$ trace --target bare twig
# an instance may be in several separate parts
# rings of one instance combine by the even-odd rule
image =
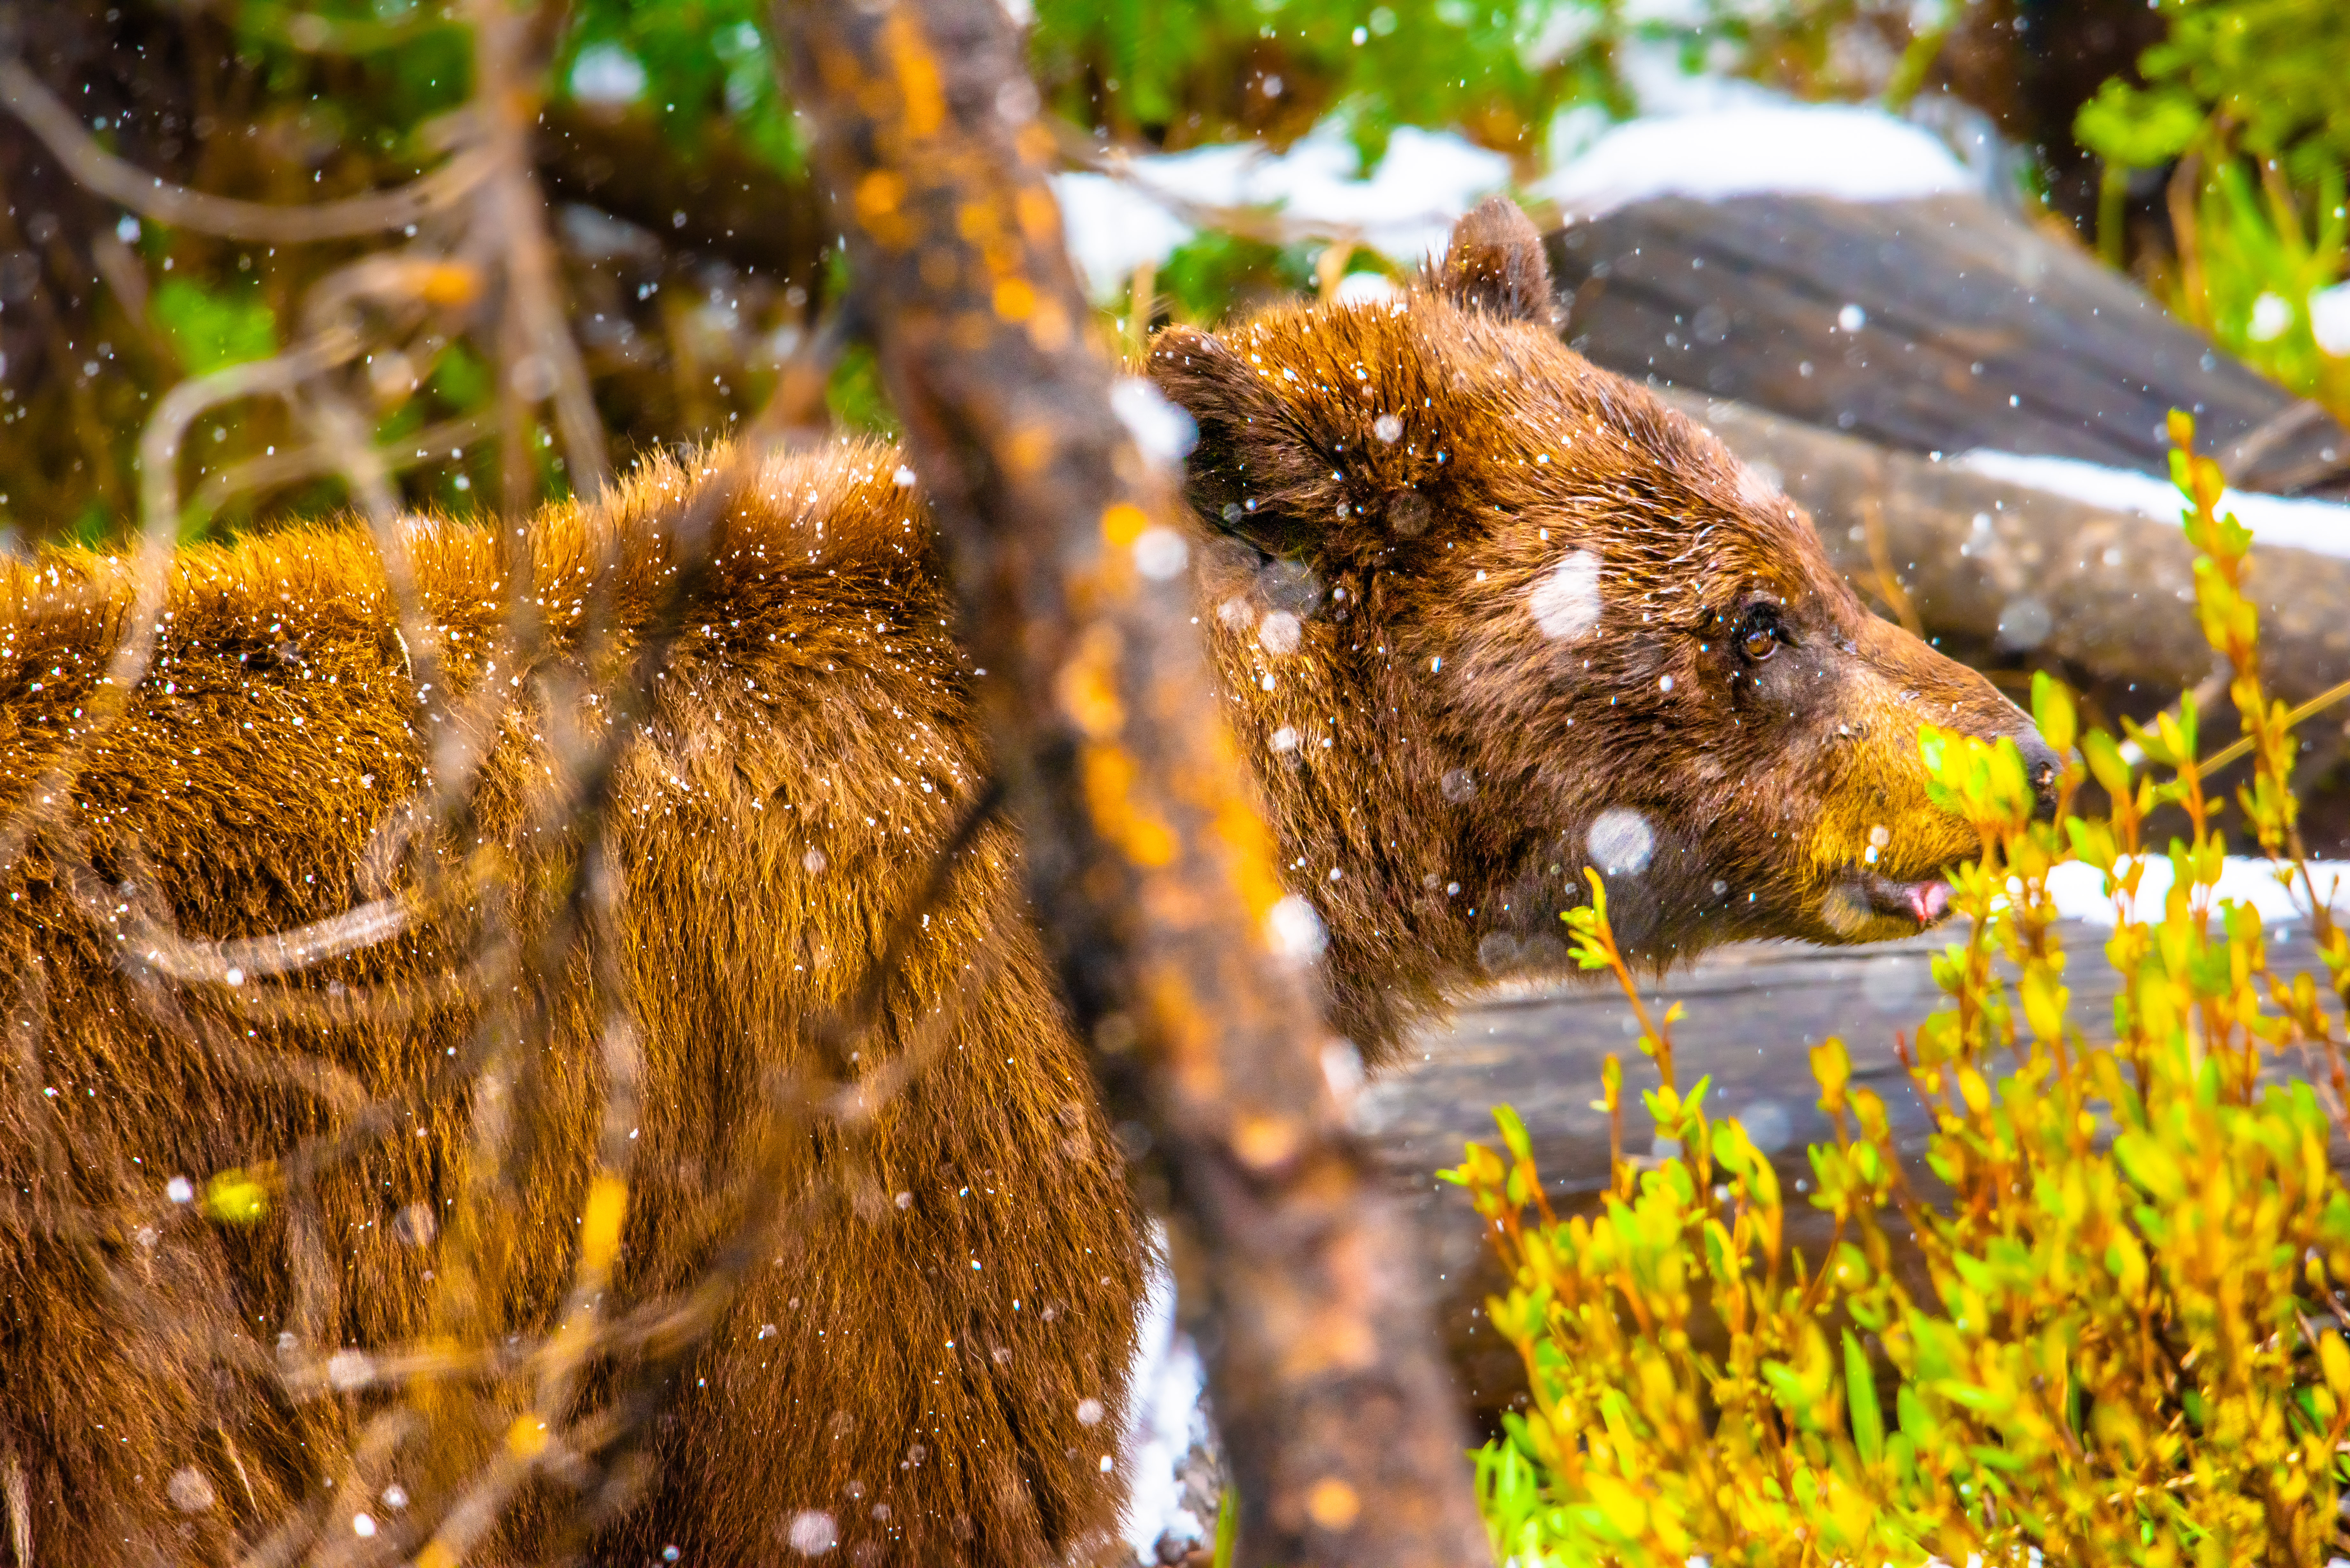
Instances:
[[[15,113],[84,186],[149,219],[227,238],[283,244],[368,235],[414,224],[457,203],[491,171],[487,158],[479,152],[461,153],[432,172],[392,191],[307,206],[281,206],[198,192],[146,173],[99,147],[68,109],[19,59],[0,56],[0,104]]]
[[[237,462],[208,474],[190,501],[190,510],[199,517],[214,517],[234,496],[250,492],[262,492],[347,471],[350,464],[348,453],[323,441]],[[490,431],[490,421],[479,415],[464,415],[422,428],[381,454],[385,469],[392,471],[411,467],[478,441]]]

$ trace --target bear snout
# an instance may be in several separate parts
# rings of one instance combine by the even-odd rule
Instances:
[[[2035,820],[2054,821],[2064,765],[2062,760],[2033,728],[2028,725],[2012,735],[2025,763],[2026,775],[2033,789],[2035,797]]]

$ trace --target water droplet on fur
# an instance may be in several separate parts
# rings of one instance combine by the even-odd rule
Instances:
[[[1640,875],[1648,865],[1654,847],[1653,830],[1644,815],[1635,810],[1618,807],[1604,811],[1593,823],[1586,835],[1586,845],[1597,867],[1607,875]]]
[[[917,483],[917,475],[910,466],[900,465],[893,472],[893,483],[899,488],[912,488]]]
[[[1856,303],[1847,303],[1838,311],[1837,325],[1846,333],[1856,332],[1866,325],[1866,314],[1864,308]]]
[[[806,1510],[795,1513],[788,1522],[786,1539],[789,1545],[803,1555],[816,1556],[827,1553],[837,1544],[837,1522],[829,1512],[820,1510]]]
[[[1471,770],[1461,767],[1449,770],[1440,777],[1440,789],[1445,799],[1453,804],[1465,804],[1476,795],[1476,785]]]
[[[174,1508],[182,1512],[192,1513],[206,1511],[215,1505],[216,1494],[209,1478],[201,1470],[192,1465],[176,1469],[169,1478],[166,1484],[167,1496]]]
[[[1538,628],[1550,639],[1570,641],[1579,640],[1591,633],[1599,624],[1602,613],[1599,556],[1584,549],[1569,552],[1538,579],[1528,594],[1528,607]]]
[[[1407,491],[1388,504],[1386,515],[1388,528],[1400,538],[1414,538],[1426,532],[1432,518],[1432,509],[1425,498],[1415,492]]]
[[[192,1201],[194,1196],[194,1188],[191,1180],[183,1176],[174,1176],[166,1183],[166,1195],[171,1201],[177,1204],[184,1204]]]
[[[371,1539],[377,1532],[377,1521],[367,1512],[359,1512],[352,1517],[351,1527],[353,1533],[360,1539]]]
[[[339,1392],[348,1392],[365,1386],[373,1376],[372,1360],[363,1352],[354,1349],[345,1349],[337,1352],[328,1362],[327,1374],[329,1384]]]

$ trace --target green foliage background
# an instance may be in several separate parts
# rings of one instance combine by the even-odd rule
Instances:
[[[2078,112],[2074,134],[2106,164],[2106,196],[2099,236],[2110,260],[2122,260],[2118,190],[2131,170],[2168,170],[2172,254],[2140,270],[2178,313],[2280,381],[2350,417],[2350,340],[2321,347],[2309,297],[2350,272],[2350,207],[2345,207],[2345,171],[2350,171],[2350,8],[2333,0],[2160,0],[2168,35],[2137,61],[2137,81],[2115,77]]]
[[[1046,108],[1072,126],[1133,147],[1177,149],[1248,137],[1280,145],[1334,122],[1373,161],[1399,125],[1452,128],[1508,154],[1527,179],[1591,129],[1632,109],[1627,50],[1659,47],[1690,67],[1751,76],[1805,97],[1874,97],[1898,107],[1977,39],[1997,36],[2005,0],[1694,0],[1671,7],[1586,0],[1037,0],[1030,55]],[[2141,170],[2177,170],[2168,225],[2107,223],[2108,248],[2186,317],[2290,387],[2350,410],[2350,362],[2320,344],[2309,301],[2345,272],[2344,167],[2350,155],[2350,8],[2326,0],[2161,0],[2166,36],[2081,110],[2077,136],[2104,161],[2114,214]],[[195,97],[230,106],[250,130],[213,136],[159,171],[205,189],[280,202],[381,188],[434,163],[436,126],[471,90],[468,36],[439,0],[223,0],[208,10],[58,0],[120,31],[185,29],[202,69]],[[300,291],[348,249],[238,247],[148,225],[134,247],[155,284],[140,310],[100,287],[66,327],[72,363],[99,362],[98,382],[78,392],[52,379],[0,417],[0,521],[26,533],[105,537],[126,517],[135,433],[160,385],[283,345]],[[577,0],[564,13],[550,72],[551,117],[618,125],[686,206],[719,179],[768,209],[813,202],[798,127],[777,85],[764,0]],[[746,416],[766,393],[776,356],[841,282],[812,218],[793,255],[714,257],[671,235],[666,205],[629,214],[655,249],[626,279],[574,275],[589,353],[602,410],[621,450],[703,438]],[[1315,251],[1205,233],[1159,269],[1160,310],[1195,321],[1315,284]],[[387,416],[386,434],[478,410],[481,387],[452,345],[433,345],[418,369],[420,400]],[[411,499],[463,514],[483,504],[491,460],[471,452],[414,463],[401,477]],[[290,433],[282,411],[261,405],[224,411],[192,444],[208,463],[264,454]],[[231,504],[229,527],[340,504],[334,484],[281,486]],[[868,366],[848,364],[830,402],[840,419],[887,426]],[[582,62],[642,78],[628,102],[588,102]],[[152,154],[103,128],[135,160]]]

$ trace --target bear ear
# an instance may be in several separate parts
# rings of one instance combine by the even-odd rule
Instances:
[[[1227,343],[1211,334],[1180,325],[1162,330],[1153,341],[1147,369],[1162,394],[1191,415],[1197,428],[1197,441],[1185,462],[1186,496],[1206,524],[1245,540],[1266,553],[1285,556],[1305,556],[1315,544],[1315,534],[1303,523],[1325,485],[1328,464],[1315,460],[1317,445],[1298,424],[1294,410]]]
[[[1513,202],[1497,194],[1461,218],[1451,233],[1444,257],[1432,267],[1431,284],[1435,290],[1463,308],[1481,309],[1510,319],[1551,325],[1553,306],[1551,279],[1541,237],[1532,222]]]

